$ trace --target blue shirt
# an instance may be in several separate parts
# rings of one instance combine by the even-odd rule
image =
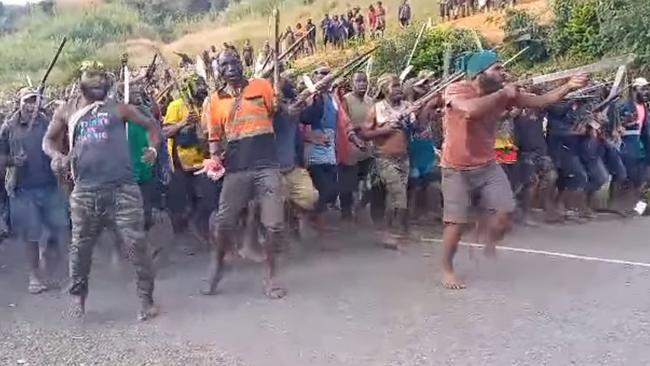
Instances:
[[[21,166],[17,167],[16,189],[30,189],[37,188],[56,187],[57,183],[56,179],[50,167],[50,158],[43,152],[42,143],[45,134],[48,127],[48,122],[44,114],[40,114],[31,127],[19,123],[16,116],[16,120],[7,120],[0,130],[0,153],[6,156],[13,157],[24,155],[24,162]]]
[[[323,113],[321,118],[319,127],[312,126],[313,131],[320,131],[328,136],[330,143],[326,145],[311,144],[310,147],[308,161],[310,165],[336,165],[336,159],[335,144],[338,107],[332,96],[328,94],[323,96]]]

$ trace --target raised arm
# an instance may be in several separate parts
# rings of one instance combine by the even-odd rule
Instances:
[[[589,77],[585,74],[580,74],[573,77],[566,83],[561,86],[550,91],[542,95],[537,95],[529,93],[519,93],[516,98],[514,104],[519,107],[524,108],[543,108],[556,103],[563,99],[566,95],[575,90],[586,86]]]
[[[489,113],[493,113],[494,109],[505,109],[510,102],[511,98],[508,89],[504,88],[496,92],[483,96],[471,98],[461,95],[463,94],[448,96],[447,99],[447,106],[463,113],[464,113],[469,120],[477,119]]]
[[[143,114],[134,106],[124,104],[120,104],[118,107],[119,112],[124,122],[128,122],[137,124],[148,130],[148,136],[149,146],[157,150],[161,142],[160,138],[161,132],[159,125],[153,118],[148,117]]]

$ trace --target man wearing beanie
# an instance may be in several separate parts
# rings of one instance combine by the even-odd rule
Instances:
[[[453,261],[461,236],[463,226],[475,221],[471,211],[477,203],[482,211],[489,212],[486,254],[494,255],[496,242],[501,239],[510,227],[511,215],[515,207],[513,195],[506,175],[496,162],[494,146],[496,139],[498,118],[510,107],[540,108],[559,101],[568,93],[587,84],[587,75],[574,75],[567,83],[541,96],[521,92],[516,84],[506,83],[507,76],[494,51],[482,50],[465,55],[458,68],[466,74],[466,79],[450,85],[445,92],[444,140],[441,165],[442,169],[442,187],[444,202],[444,219],[443,244],[444,248],[442,285],[449,289],[461,289],[466,287],[453,270]]]

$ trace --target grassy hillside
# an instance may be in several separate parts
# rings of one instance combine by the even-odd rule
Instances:
[[[36,13],[22,19],[18,32],[0,38],[0,81],[2,85],[24,83],[27,75],[34,80],[38,80],[49,63],[60,41],[64,36],[68,37],[68,42],[57,67],[52,75],[52,82],[56,83],[67,79],[78,63],[91,55],[98,57],[109,64],[119,61],[119,54],[127,48],[118,44],[135,35],[155,36],[151,29],[142,23],[135,13],[120,5],[107,4],[100,7],[75,7],[60,11],[54,16]]]

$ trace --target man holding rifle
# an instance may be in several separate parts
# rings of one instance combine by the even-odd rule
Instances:
[[[444,202],[444,218],[443,245],[444,249],[442,285],[448,289],[461,289],[466,287],[453,270],[453,259],[460,241],[463,226],[474,221],[470,211],[478,202],[481,208],[490,212],[486,253],[494,255],[496,242],[509,230],[511,223],[511,215],[515,207],[513,196],[507,177],[495,160],[495,144],[498,118],[510,107],[540,108],[559,101],[568,93],[586,85],[588,79],[586,75],[575,75],[564,85],[540,96],[521,92],[516,84],[506,83],[507,76],[495,53],[488,49],[467,54],[460,66],[467,78],[451,85],[445,91],[444,141],[442,155],[442,187]]]

